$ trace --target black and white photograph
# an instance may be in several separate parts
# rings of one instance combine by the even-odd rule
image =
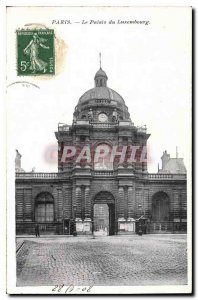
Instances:
[[[7,7],[7,88],[6,92],[7,130],[7,243],[7,290],[9,294],[141,294],[192,294],[192,139],[192,62],[192,8],[185,6],[172,7],[94,6],[39,6]]]

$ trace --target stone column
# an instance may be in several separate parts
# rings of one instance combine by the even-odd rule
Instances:
[[[83,232],[83,225],[81,216],[82,210],[82,190],[80,186],[76,186],[75,191],[75,197],[76,211],[75,215],[76,229],[77,234],[82,234]]]
[[[118,208],[118,234],[123,234],[125,233],[126,225],[126,221],[124,217],[125,207],[125,202],[124,204],[125,198],[124,191],[124,187],[120,186],[119,189],[118,193],[119,195],[119,200],[118,198],[119,203]]]
[[[132,186],[129,186],[128,189],[128,218],[132,218],[134,213],[134,207],[133,194],[133,190]]]
[[[124,187],[120,186],[119,189],[118,193],[119,195],[119,200],[118,200],[119,202],[118,209],[119,207],[118,212],[118,218],[124,218]]]
[[[126,230],[128,234],[135,234],[135,219],[133,219],[134,212],[135,208],[134,206],[135,204],[133,194],[133,190],[132,186],[129,186],[127,189],[128,211],[128,216],[126,224]]]
[[[85,188],[85,218],[83,224],[83,230],[85,235],[88,234],[88,235],[91,234],[92,223],[91,220],[91,205],[90,192],[90,188],[91,187],[87,186]]]
[[[87,186],[85,188],[85,218],[90,218],[91,216],[91,205],[90,192],[90,188],[91,187]]]
[[[64,217],[67,219],[71,219],[72,217],[72,187],[70,186],[65,186],[64,190],[63,188],[64,196]]]
[[[75,203],[77,207],[76,208],[76,216],[74,217],[78,218],[81,218],[81,199],[82,201],[81,196],[81,188],[80,186],[76,186],[75,191],[75,197],[76,203]]]

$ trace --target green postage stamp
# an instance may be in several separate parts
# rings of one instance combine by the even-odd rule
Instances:
[[[39,29],[35,30],[16,30],[17,36],[17,73],[19,76],[36,75],[51,75],[55,74],[55,64],[54,41],[54,30],[48,29]]]

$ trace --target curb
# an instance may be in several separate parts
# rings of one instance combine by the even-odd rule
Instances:
[[[17,247],[16,248],[16,253],[18,253],[20,249],[21,249],[24,244],[24,241],[22,241],[20,245]]]

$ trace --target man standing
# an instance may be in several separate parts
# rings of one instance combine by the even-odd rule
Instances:
[[[39,226],[40,225],[36,224],[35,228],[35,232],[36,238],[37,236],[40,237],[39,230]]]

